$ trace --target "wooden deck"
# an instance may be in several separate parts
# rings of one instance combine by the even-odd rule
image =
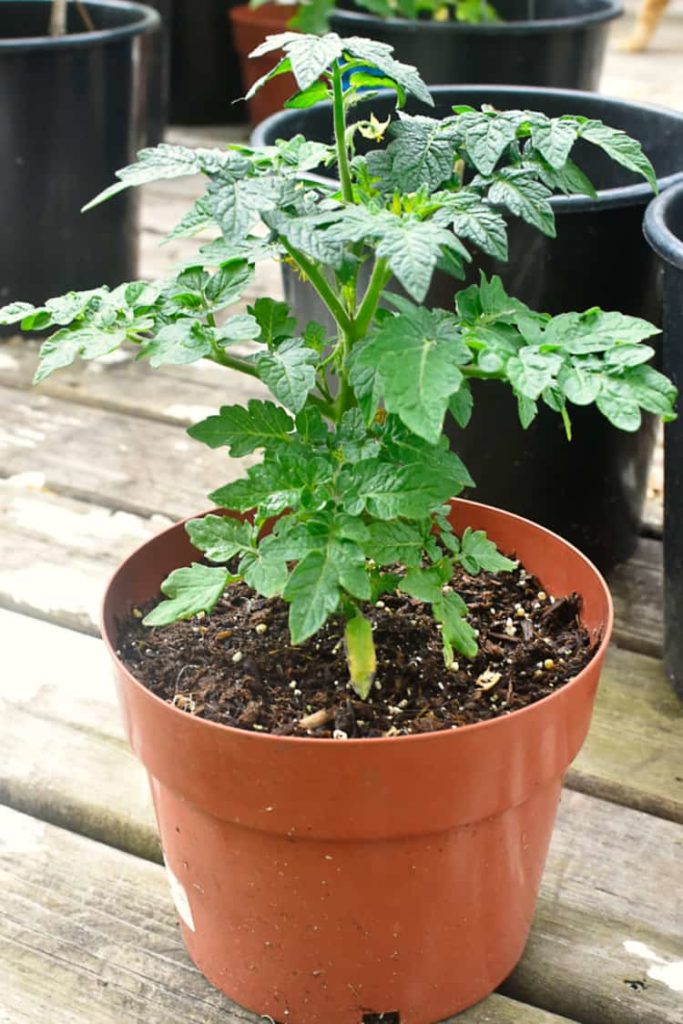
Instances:
[[[57,375],[36,391],[29,388],[37,352],[32,344],[14,340],[0,345],[0,631],[5,668],[0,678],[0,964],[0,1024],[256,1024],[261,1019],[231,1004],[196,972],[183,950],[164,873],[145,778],[124,740],[95,617],[106,576],[124,555],[170,520],[199,509],[215,481],[220,456],[190,442],[183,427],[221,402],[247,397],[245,385],[216,367],[165,368],[148,381],[148,366],[120,358]],[[661,667],[661,477],[655,467],[647,527],[637,555],[612,575],[617,609],[616,639],[609,654],[590,737],[568,778],[531,938],[522,962],[498,993],[456,1019],[463,1024],[677,1024],[683,1022],[683,769],[682,738],[683,708],[672,694]],[[648,57],[610,56],[604,90],[683,107],[683,11],[678,3]],[[180,181],[147,189],[143,202],[142,270],[151,277],[184,255],[186,242],[157,248],[162,234],[178,220],[196,183]],[[259,275],[252,294],[279,289],[277,267]],[[227,133],[215,130],[192,135],[221,141]],[[235,462],[219,472],[238,474]]]

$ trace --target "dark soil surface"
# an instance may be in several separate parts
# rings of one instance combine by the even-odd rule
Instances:
[[[379,666],[370,699],[362,702],[349,687],[340,619],[332,620],[315,637],[298,647],[289,646],[286,603],[279,599],[264,599],[242,583],[231,587],[210,615],[150,630],[140,620],[154,603],[134,609],[130,619],[120,624],[118,654],[134,676],[154,693],[189,714],[242,729],[284,735],[344,738],[406,735],[458,727],[507,714],[543,698],[573,678],[590,660],[594,647],[578,616],[580,604],[578,596],[548,597],[538,580],[520,568],[510,573],[472,577],[459,569],[452,584],[468,604],[472,624],[479,630],[480,653],[472,662],[462,657],[450,670],[444,666],[441,638],[427,607],[406,596],[389,595],[364,611],[372,621]]]

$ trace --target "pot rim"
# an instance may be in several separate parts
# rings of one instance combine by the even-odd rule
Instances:
[[[497,35],[508,36],[570,31],[591,25],[604,23],[623,16],[624,10],[621,0],[593,0],[594,9],[580,14],[570,14],[560,17],[473,24],[454,21],[439,22],[419,19],[380,18],[367,12],[336,9],[332,12],[331,25],[336,19],[349,25],[342,26],[346,29],[367,25],[371,26],[386,25],[392,32],[411,33],[424,31],[447,32],[453,35]]]
[[[101,8],[124,12],[138,16],[135,21],[109,28],[72,33],[60,37],[42,36],[28,36],[5,38],[0,35],[0,53],[64,50],[68,48],[83,49],[103,43],[114,42],[161,29],[161,15],[157,10],[132,0],[87,0],[90,8]],[[22,4],[48,8],[51,0],[22,0]]]
[[[528,93],[532,102],[535,97],[548,97],[566,102],[586,101],[629,108],[666,116],[673,123],[679,123],[683,134],[683,112],[653,104],[629,101],[615,96],[581,90],[565,89],[550,87],[518,85],[495,85],[460,83],[456,85],[428,85],[429,90],[437,99],[445,93],[456,91],[485,91],[489,99],[503,99],[511,93]],[[580,213],[645,204],[652,195],[652,190],[646,181],[597,190],[597,200],[585,195],[551,196],[550,203],[555,213]],[[293,109],[285,109],[271,115],[255,127],[250,139],[250,144],[254,147],[269,145],[265,140],[266,134],[282,120],[301,116],[304,111]],[[683,182],[683,169],[656,178],[660,191],[665,191],[678,182]],[[307,173],[306,178],[316,183],[324,183],[329,187],[331,179],[312,173]],[[374,97],[380,99],[394,97],[392,90],[378,90]],[[316,109],[333,109],[330,100],[316,105]],[[424,104],[426,113],[429,108]]]
[[[470,508],[481,508],[493,511],[504,517],[533,528],[564,547],[576,561],[583,563],[596,578],[602,592],[607,612],[600,641],[590,660],[582,670],[568,682],[547,696],[509,714],[457,728],[457,735],[473,735],[475,731],[495,729],[504,723],[519,716],[533,714],[542,704],[545,708],[552,702],[562,702],[566,693],[581,686],[595,662],[602,660],[610,642],[614,620],[614,607],[610,591],[604,578],[595,565],[576,547],[552,531],[521,516],[474,501],[458,498],[450,500]],[[187,714],[153,693],[136,678],[118,656],[115,645],[109,637],[106,625],[106,611],[110,591],[117,577],[133,564],[141,551],[167,533],[178,529],[190,520],[215,512],[226,511],[213,509],[177,522],[141,544],[118,566],[108,581],[100,607],[99,623],[101,636],[109,655],[130,682],[150,699],[160,704],[170,714],[187,718]],[[303,749],[303,745],[338,750],[340,741],[318,738],[293,736],[279,736],[268,733],[251,732],[201,718],[192,718],[198,726],[221,730],[225,734],[235,734],[255,743],[297,745]],[[447,742],[453,735],[453,729],[445,729],[434,732],[394,737],[350,738],[343,743],[344,748],[354,749],[359,746],[370,749],[370,745]]]
[[[673,232],[669,225],[669,221],[674,207],[679,204],[683,210],[683,182],[660,194],[649,204],[646,211],[643,224],[643,232],[652,249],[664,260],[678,269],[683,269],[683,237]]]

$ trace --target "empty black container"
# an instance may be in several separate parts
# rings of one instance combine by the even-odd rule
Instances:
[[[393,45],[397,58],[418,68],[428,84],[491,83],[593,89],[598,86],[610,22],[624,12],[618,0],[492,0],[502,21],[475,25],[426,19],[417,22],[404,19],[382,19],[360,10],[337,10],[331,18],[331,28],[343,36],[365,36]]]
[[[631,554],[637,541],[656,426],[653,418],[645,415],[640,432],[630,435],[614,429],[595,409],[571,407],[574,439],[568,444],[558,416],[542,406],[532,426],[524,432],[518,424],[516,403],[507,388],[487,382],[477,389],[474,415],[465,432],[447,422],[452,442],[477,481],[476,499],[516,512],[557,531],[581,548],[604,570]],[[475,254],[476,267],[501,275],[509,292],[538,310],[554,313],[600,306],[661,322],[661,297],[657,289],[656,259],[642,236],[642,214],[652,194],[647,185],[591,147],[579,143],[575,156],[599,189],[597,199],[579,196],[553,198],[558,237],[552,241],[514,218],[510,218],[510,258],[506,265]],[[436,116],[445,116],[454,104],[492,104],[499,109],[538,109],[552,116],[570,113],[601,119],[639,139],[658,172],[660,189],[668,187],[683,171],[683,113],[576,91],[485,86],[433,87]],[[305,110],[284,112],[265,121],[254,133],[255,144],[266,144],[301,133],[312,139],[330,141],[331,106],[322,105]],[[287,297],[301,321],[320,316],[321,310],[309,288],[293,274],[284,275]],[[454,294],[463,285],[438,271],[425,303],[431,307],[453,308]],[[379,96],[370,107],[380,118],[387,117],[393,100]],[[355,109],[355,117],[368,117],[369,109],[363,104]],[[409,110],[430,113],[425,107],[414,103]]]
[[[160,19],[156,11],[138,4],[111,0],[90,0],[87,8],[97,27],[95,32],[84,32],[75,4],[69,4],[69,34],[58,39],[47,36],[50,3],[45,0],[0,0],[0,219],[3,241],[0,250],[0,306],[11,299],[37,302],[64,291],[129,280],[137,275],[137,198],[133,189],[87,214],[80,214],[81,207],[114,179],[114,171],[131,162],[149,139],[150,98],[151,67],[158,68]]]
[[[152,0],[163,15],[170,44],[170,119],[173,124],[189,124],[198,125],[231,123],[244,120],[246,115],[245,104],[233,102],[243,95],[238,57],[233,43],[228,11],[241,0]]]
[[[665,427],[664,542],[664,660],[667,673],[678,695],[683,699],[683,397],[679,389],[677,410],[679,418]],[[663,194],[651,203],[646,212],[644,227],[647,239],[662,261],[664,330],[663,337],[663,362],[665,371],[679,388],[683,390],[683,186],[679,185]]]

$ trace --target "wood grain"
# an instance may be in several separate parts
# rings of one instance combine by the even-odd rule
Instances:
[[[609,582],[615,604],[615,639],[621,646],[660,658],[663,644],[663,549],[660,541],[643,537],[639,542],[636,552],[630,560],[615,568],[609,576]]]
[[[258,1024],[262,1018],[235,1005],[210,985],[191,964],[180,939],[162,868],[0,807],[0,881],[4,894],[0,933],[3,967],[2,1009],[13,1024],[71,1024],[82,1021],[95,1024]],[[566,1019],[497,995],[457,1018],[463,1024],[572,1024]]]

